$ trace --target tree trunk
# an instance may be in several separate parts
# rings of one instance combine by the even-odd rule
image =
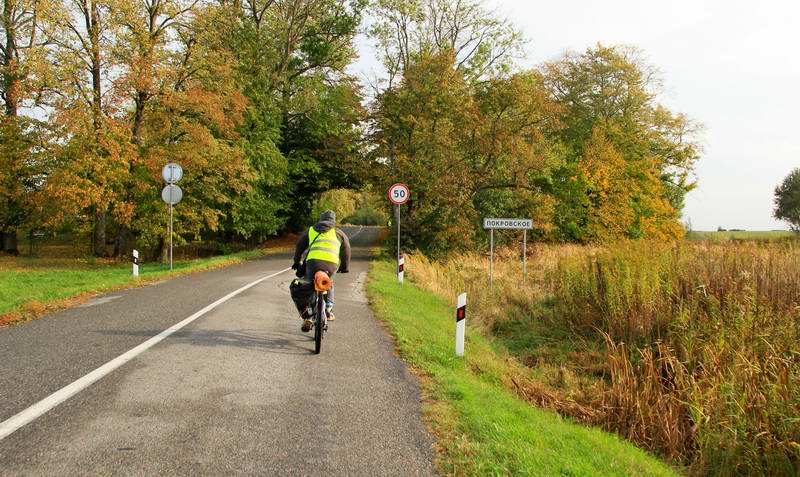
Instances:
[[[14,230],[10,231],[6,230],[4,231],[0,231],[0,244],[2,247],[2,252],[14,255],[19,255],[18,247],[17,232]]]
[[[92,105],[95,131],[99,130],[101,126],[102,105],[101,74],[101,69],[102,65],[101,61],[100,42],[100,18],[96,0],[91,2],[91,10],[85,13],[87,27],[90,37],[90,42],[92,85]]]
[[[20,84],[21,80],[20,76],[19,53],[17,42],[17,36],[16,23],[14,17],[14,3],[9,1],[5,1],[3,9],[3,30],[5,30],[5,41],[3,59],[2,65],[4,70],[3,75],[4,82],[2,91],[6,109],[6,115],[10,117],[16,117],[17,113],[20,90]]]
[[[117,257],[127,256],[132,250],[134,244],[133,239],[134,239],[133,234],[130,228],[124,225],[120,225],[115,241],[114,256]]]
[[[3,75],[2,93],[5,106],[5,115],[14,122],[18,114],[18,107],[21,83],[18,52],[16,24],[14,18],[13,10],[14,6],[13,2],[5,1],[3,8],[3,24],[5,32],[5,52],[2,63]],[[18,256],[17,229],[5,229],[0,232],[0,251]]]
[[[161,238],[158,245],[157,256],[161,263],[169,263],[169,245],[167,239]]]
[[[94,216],[93,239],[93,255],[97,257],[102,257],[106,256],[106,210],[99,208],[95,210]]]

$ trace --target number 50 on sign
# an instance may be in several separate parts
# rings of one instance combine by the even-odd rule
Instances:
[[[389,199],[392,203],[396,205],[400,205],[404,204],[408,201],[410,194],[408,186],[402,183],[398,183],[393,185],[389,188],[388,195]]]

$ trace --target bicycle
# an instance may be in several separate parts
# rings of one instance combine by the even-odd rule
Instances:
[[[314,283],[315,293],[313,297],[313,302],[312,307],[313,313],[315,348],[315,354],[319,354],[321,350],[322,341],[324,333],[327,329],[326,295],[333,285],[331,277],[325,271],[316,271],[314,278]]]

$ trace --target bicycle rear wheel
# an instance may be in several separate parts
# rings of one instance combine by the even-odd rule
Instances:
[[[315,306],[315,322],[314,326],[315,332],[315,354],[320,354],[325,322],[325,302],[323,293],[317,292],[317,296]]]

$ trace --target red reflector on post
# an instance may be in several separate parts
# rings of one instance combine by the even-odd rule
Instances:
[[[466,311],[465,313],[466,306],[464,306],[457,309],[456,318],[457,322],[465,319]]]

